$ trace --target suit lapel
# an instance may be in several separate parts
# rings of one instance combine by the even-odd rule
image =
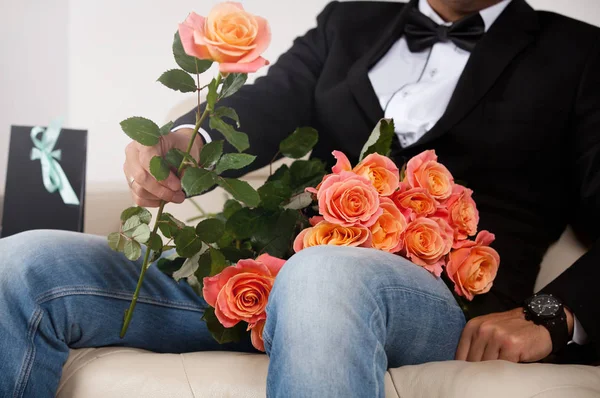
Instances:
[[[368,74],[371,67],[385,55],[402,34],[407,13],[413,7],[417,6],[419,0],[410,0],[387,26],[381,35],[379,39],[364,56],[359,59],[350,69],[348,73],[347,83],[356,101],[367,117],[369,124],[374,127],[377,123],[384,115],[380,105],[379,100],[371,84]]]
[[[474,50],[459,80],[445,113],[436,125],[411,147],[424,145],[441,136],[447,132],[470,112],[489,90],[505,69],[517,55],[521,53],[534,39],[538,28],[536,12],[523,0],[514,0],[498,18]]]

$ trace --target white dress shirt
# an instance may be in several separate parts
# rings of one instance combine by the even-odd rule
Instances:
[[[428,50],[416,53],[409,52],[405,37],[401,37],[369,72],[369,78],[386,117],[394,120],[396,132],[403,147],[413,144],[436,124],[446,110],[454,90],[470,56],[470,52],[460,49],[450,41],[437,43]],[[483,20],[487,31],[512,0],[504,0],[479,12]],[[418,5],[421,12],[439,24],[449,25],[434,11],[426,0],[420,0]],[[584,345],[588,337],[575,317],[573,342]],[[209,134],[201,129],[201,133],[206,142],[212,141]],[[194,128],[194,125],[179,125],[173,131],[183,128]]]

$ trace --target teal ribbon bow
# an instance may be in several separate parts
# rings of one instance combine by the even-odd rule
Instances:
[[[78,205],[80,204],[78,197],[71,186],[66,175],[58,162],[61,158],[61,149],[53,150],[61,132],[61,120],[53,120],[47,128],[37,126],[32,128],[30,136],[34,146],[32,149],[30,158],[32,161],[39,159],[41,163],[43,183],[46,189],[49,193],[53,193],[58,190],[62,199],[65,204]],[[40,133],[42,133],[41,139],[37,138]]]

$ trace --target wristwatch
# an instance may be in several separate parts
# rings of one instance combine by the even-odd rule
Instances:
[[[559,299],[550,294],[539,293],[525,300],[524,305],[524,311],[526,319],[532,321],[537,325],[543,326],[549,331],[552,341],[553,348],[552,353],[556,353],[565,347],[570,339],[568,328],[567,319],[563,304]]]

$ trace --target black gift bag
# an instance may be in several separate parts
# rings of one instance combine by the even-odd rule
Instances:
[[[54,121],[47,128],[39,127],[12,126],[11,131],[1,234],[3,238],[24,231],[38,229],[56,229],[83,232],[87,141],[87,131],[81,130],[61,129],[60,121]]]

